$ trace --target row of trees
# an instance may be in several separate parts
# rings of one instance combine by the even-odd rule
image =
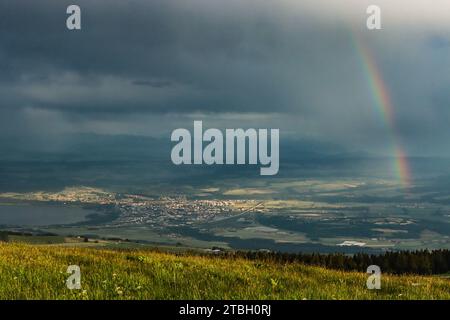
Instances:
[[[402,274],[417,274],[424,275],[450,273],[450,250],[444,249],[431,251],[427,250],[409,251],[388,252],[378,255],[373,254],[359,253],[352,255],[346,255],[341,253],[325,254],[312,253],[310,254],[305,253],[293,254],[289,253],[269,252],[250,251],[222,252],[228,258],[238,257],[242,258],[282,263],[299,262],[309,265],[321,266],[328,268],[348,271],[353,270],[366,272],[368,265],[378,265],[381,269],[383,273]]]

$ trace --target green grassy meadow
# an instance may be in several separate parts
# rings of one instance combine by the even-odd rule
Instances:
[[[100,248],[78,247],[67,247],[56,245],[36,245],[16,243],[0,243],[0,299],[301,299],[450,299],[450,279],[442,277],[404,276],[382,275],[382,286],[381,290],[367,290],[366,285],[367,274],[355,272],[343,272],[293,263],[284,264],[261,261],[184,254],[180,255],[144,250],[119,250]],[[81,266],[81,290],[69,290],[65,283],[69,276],[66,272],[68,266],[73,264]]]

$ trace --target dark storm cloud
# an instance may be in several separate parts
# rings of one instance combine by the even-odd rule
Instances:
[[[395,106],[396,130],[411,152],[419,154],[425,145],[428,153],[450,153],[446,143],[450,137],[448,113],[450,66],[448,39],[444,31],[450,29],[444,9],[423,16],[423,10],[431,10],[425,1],[418,1],[417,7],[409,5],[408,15],[403,14],[406,1],[380,1],[386,13],[384,29],[376,34],[365,31],[365,8],[370,1],[348,0],[336,3],[322,0],[278,1],[153,0],[39,1],[3,0],[0,4],[0,129],[3,134],[39,134],[56,135],[60,132],[83,132],[152,134],[191,122],[196,116],[206,120],[211,126],[280,127],[286,135],[307,137],[370,149],[383,149],[390,137],[383,120],[378,115],[360,57],[355,45],[353,30],[361,32],[364,43],[374,54]],[[69,4],[78,4],[82,10],[82,31],[70,31],[65,28],[66,9]]]
[[[2,3],[2,14],[1,49],[5,71],[1,77],[5,86],[19,93],[29,104],[42,108],[65,108],[72,104],[75,109],[82,109],[79,99],[81,91],[90,99],[90,94],[98,96],[96,103],[87,103],[85,108],[91,111],[113,112],[125,109],[129,112],[146,110],[151,112],[234,111],[243,111],[261,112],[301,108],[302,78],[297,75],[307,73],[320,57],[300,41],[311,36],[301,30],[305,22],[294,23],[294,17],[282,16],[271,5],[250,1],[246,5],[238,2],[196,1],[77,1],[82,9],[82,31],[73,33],[65,29],[65,9],[70,1],[8,1]],[[136,89],[124,83],[141,84],[150,77],[154,88],[166,88],[169,82],[178,84],[178,90],[174,88],[167,98],[152,98],[160,93],[141,91],[135,100]],[[122,82],[120,91],[126,98],[128,90],[130,98],[125,107],[123,99],[117,99],[117,88],[101,91],[97,87],[108,86],[108,82],[118,83]],[[57,91],[64,91],[67,86],[72,87],[76,95],[58,95]],[[331,39],[340,34],[322,35]],[[316,41],[317,50],[321,50],[320,42]],[[287,22],[278,19],[283,17]],[[51,92],[56,92],[53,98]]]

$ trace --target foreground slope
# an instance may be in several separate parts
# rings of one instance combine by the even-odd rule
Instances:
[[[1,243],[0,248],[0,299],[7,299],[450,299],[450,279],[416,276],[394,276],[382,275],[382,290],[366,290],[367,275],[362,273],[333,271],[317,267],[306,266],[296,263],[285,264],[239,259],[224,259],[216,257],[178,256],[172,254],[147,251],[82,248]],[[66,288],[67,266],[76,264],[81,268],[81,290],[70,290]]]

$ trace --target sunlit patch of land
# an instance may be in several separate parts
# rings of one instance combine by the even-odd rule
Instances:
[[[114,194],[97,188],[81,186],[82,187],[67,187],[58,192],[52,192],[40,191],[25,193],[13,193],[9,192],[5,193],[0,193],[0,198],[33,201],[45,201],[68,202],[93,203],[102,204],[109,204],[114,203]]]
[[[333,204],[322,202],[314,201],[292,200],[268,200],[264,202],[264,207],[268,209],[284,209],[299,210],[304,209],[333,208],[342,208],[346,206],[339,204]]]
[[[273,228],[262,226],[254,226],[240,229],[219,229],[215,230],[215,234],[226,237],[237,237],[241,239],[271,239],[276,242],[283,243],[305,243],[309,240],[304,234],[300,233],[290,232]]]
[[[220,188],[211,187],[209,188],[205,188],[199,190],[206,193],[214,193],[220,191]]]
[[[247,188],[246,188],[237,188],[239,189],[234,189],[228,190],[223,193],[223,195],[230,196],[252,195],[263,195],[275,193],[275,191],[268,189]]]
[[[301,190],[326,191],[343,190],[357,188],[366,185],[366,182],[359,180],[353,179],[355,180],[322,180],[312,179],[310,180],[302,180],[279,182],[273,183],[272,186],[279,188],[297,188]]]

